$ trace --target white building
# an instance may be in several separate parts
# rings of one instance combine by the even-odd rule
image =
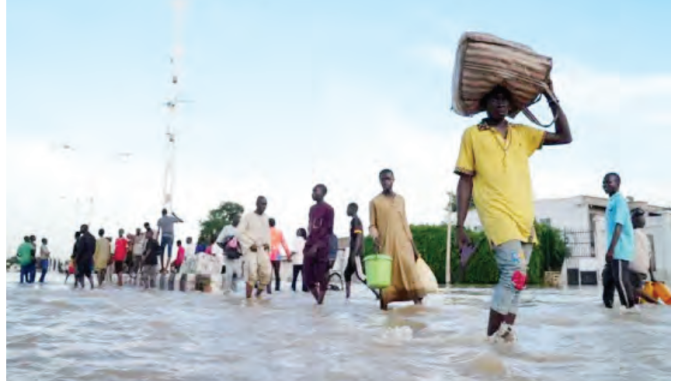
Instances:
[[[604,259],[607,248],[607,231],[605,221],[605,211],[608,200],[604,198],[585,196],[559,199],[545,199],[535,201],[535,214],[538,222],[548,223],[555,227],[563,230],[565,238],[572,255],[563,266],[563,275],[562,279],[570,284],[594,284],[599,281],[599,275],[605,263]],[[639,207],[645,210],[647,219],[646,231],[650,238],[654,251],[653,265],[657,279],[670,282],[671,272],[671,209],[629,199],[630,210]],[[482,229],[477,213],[473,209],[468,215],[465,226],[472,229]]]

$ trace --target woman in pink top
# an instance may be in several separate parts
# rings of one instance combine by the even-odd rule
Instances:
[[[182,240],[178,240],[177,243],[178,251],[177,256],[175,260],[172,265],[177,273],[178,273],[184,260],[185,256],[185,249],[182,244]]]
[[[273,270],[273,274],[275,278],[275,291],[280,291],[280,285],[281,281],[280,274],[281,262],[282,256],[281,251],[283,248],[289,261],[291,254],[282,232],[282,231],[276,228],[276,220],[270,217],[269,221],[271,240],[270,258]],[[271,284],[269,283],[267,290],[268,294],[271,294]]]

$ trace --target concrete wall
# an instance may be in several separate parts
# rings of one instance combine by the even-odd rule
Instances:
[[[549,200],[539,200],[535,202],[535,215],[538,222],[545,222],[545,220],[550,220],[550,224],[557,228],[581,231],[591,229],[590,218],[590,213],[589,208],[582,197],[576,197],[574,198]]]
[[[659,217],[651,217],[647,218],[647,225],[645,229],[648,235],[652,236],[652,240],[654,243],[654,250],[656,269],[656,274],[657,279],[670,283],[671,277],[671,213],[667,213]]]
[[[550,220],[550,224],[555,227],[562,229],[583,230],[590,229],[590,214],[588,206],[583,197],[574,197],[576,198],[545,200],[539,200],[535,201],[535,217],[538,222],[545,222],[545,220]],[[482,226],[476,210],[470,210],[465,221],[465,226],[470,229],[482,228]],[[456,223],[456,214],[452,219]]]

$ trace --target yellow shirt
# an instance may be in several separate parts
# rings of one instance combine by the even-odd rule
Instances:
[[[534,207],[529,165],[529,159],[534,152],[541,148],[546,132],[526,126],[510,124],[506,139],[495,128],[480,124],[469,128],[464,132],[455,173],[473,176],[473,198],[479,217],[490,242],[496,246],[512,240],[519,240],[523,242],[535,242],[534,227]]]

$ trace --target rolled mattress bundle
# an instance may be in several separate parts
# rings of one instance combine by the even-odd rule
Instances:
[[[453,77],[452,96],[452,109],[458,114],[464,116],[471,116],[486,110],[481,105],[481,99],[494,88],[499,85],[506,87],[513,95],[513,102],[509,116],[514,117],[522,111],[526,111],[526,115],[531,119],[533,118],[527,107],[534,103],[544,91],[549,91],[550,77],[552,66],[552,58],[535,53],[529,46],[505,40],[490,34],[473,32],[466,32],[460,39],[457,51]]]

